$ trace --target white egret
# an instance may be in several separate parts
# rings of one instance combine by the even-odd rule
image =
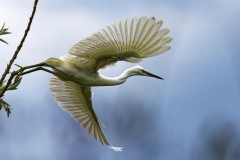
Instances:
[[[162,80],[162,78],[153,74],[148,72],[140,66],[136,66],[126,70],[119,76],[114,78],[105,77],[98,72],[98,70],[105,67],[113,64],[118,61],[137,62],[141,61],[143,58],[155,56],[164,52],[171,48],[167,45],[172,39],[166,36],[169,31],[168,29],[160,29],[164,21],[156,21],[154,17],[150,18],[144,17],[137,17],[121,21],[113,25],[106,27],[74,45],[69,51],[68,54],[59,59],[55,58],[50,58],[41,64],[25,67],[27,69],[38,66],[37,68],[22,73],[25,74],[38,70],[43,70],[51,73],[55,75],[50,82],[50,89],[58,104],[65,110],[70,113],[83,128],[97,140],[116,151],[121,151],[122,147],[113,147],[105,137],[100,125],[101,123],[94,110],[92,105],[91,94],[91,86],[109,86],[118,85],[124,83],[128,77],[137,75],[154,77]],[[53,71],[47,69],[39,66],[52,67]]]

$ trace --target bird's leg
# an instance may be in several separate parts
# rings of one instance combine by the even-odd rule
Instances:
[[[48,72],[52,74],[54,74],[54,72],[45,68],[41,67],[36,67],[36,68],[29,70],[25,72],[21,73],[21,75],[23,75],[34,72],[40,70],[42,70]]]
[[[26,74],[39,70],[43,70],[50,73],[54,73],[53,72],[42,67],[41,66],[54,68],[54,67],[44,62],[43,62],[33,65],[23,67],[19,65],[15,64],[16,66],[20,67],[19,71],[21,72],[17,74],[20,75],[18,76]],[[29,68],[34,68],[34,69],[24,72],[26,69],[31,69]]]
[[[44,62],[43,62],[33,65],[23,67],[16,64],[15,65],[23,69],[23,70],[32,68],[37,67],[44,66],[54,68],[54,67]]]

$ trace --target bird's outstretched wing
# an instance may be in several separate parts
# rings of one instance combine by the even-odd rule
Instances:
[[[165,37],[169,30],[167,29],[160,29],[164,21],[156,21],[154,17],[150,18],[144,17],[137,17],[121,21],[113,25],[106,27],[74,45],[69,51],[68,55],[61,58],[63,60],[74,62],[79,67],[86,70],[91,71],[97,71],[97,70],[113,63],[120,60],[124,60],[130,62],[139,62],[143,58],[154,56],[164,52],[170,49],[170,46],[166,45],[173,39],[169,37]]]
[[[52,92],[55,99],[59,105],[60,106],[65,110],[71,114],[71,116],[75,118],[77,122],[79,122],[82,127],[97,140],[104,144],[108,145],[110,148],[116,151],[121,151],[122,147],[114,147],[110,145],[110,144],[105,137],[100,125],[101,123],[96,114],[92,106],[91,95],[91,88],[89,87],[84,87],[77,84],[73,82],[67,81],[63,81],[58,78],[54,76],[51,80],[50,83],[50,89]]]

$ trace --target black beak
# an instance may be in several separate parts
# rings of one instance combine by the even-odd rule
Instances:
[[[152,77],[163,80],[164,79],[160,77],[149,72],[145,71],[144,72],[148,75],[146,76]]]

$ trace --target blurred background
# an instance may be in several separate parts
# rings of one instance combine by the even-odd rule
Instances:
[[[16,91],[10,91],[6,93],[4,99],[11,104],[12,113],[8,119],[5,110],[0,110],[0,158],[7,160],[40,160],[44,159],[53,160],[81,159],[88,160],[119,160],[126,159],[147,160],[240,160],[240,22],[240,0],[168,0],[125,0],[119,1],[101,0],[97,1],[79,0],[40,0],[31,29],[22,49],[15,63],[23,66],[39,63],[50,57],[58,57],[67,54],[69,48],[74,44],[102,28],[124,19],[139,16],[154,17],[158,20],[164,20],[163,28],[170,28],[169,36],[173,37],[171,50],[159,56],[145,59],[138,64],[151,72],[164,78],[164,81],[146,77],[131,77],[124,85],[109,87],[94,87],[93,105],[99,117],[105,126],[103,130],[110,143],[114,146],[123,147],[123,152],[117,153],[102,145],[91,136],[66,112],[61,109],[54,100],[49,89],[50,74],[41,71],[24,76],[21,84]],[[34,0],[8,1],[0,0],[0,26],[5,22],[12,34],[2,36],[9,44],[0,43],[0,73],[2,74],[22,37],[32,11]],[[120,61],[115,67],[100,71],[103,75],[112,77],[117,76],[130,67],[136,65]],[[17,69],[14,65],[13,69]]]

